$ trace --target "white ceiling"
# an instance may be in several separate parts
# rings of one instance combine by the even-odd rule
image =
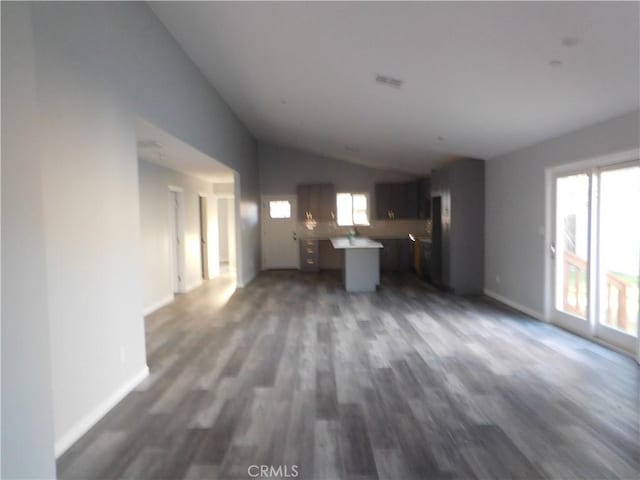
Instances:
[[[142,159],[179,172],[213,183],[226,183],[234,181],[234,174],[233,170],[161,129],[141,119],[136,119],[136,132],[138,148],[138,156]]]
[[[259,139],[365,164],[422,172],[451,155],[490,158],[639,108],[639,3],[536,2],[333,3],[311,2],[271,3],[153,2],[150,6],[247,127]],[[376,73],[398,78],[406,83],[399,89],[374,82]],[[562,44],[567,37],[578,40],[572,47]],[[562,60],[562,66],[551,67],[550,60]]]

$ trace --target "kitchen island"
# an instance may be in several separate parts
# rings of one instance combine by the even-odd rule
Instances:
[[[368,238],[360,237],[348,238],[350,237],[339,237],[330,239],[334,249],[344,251],[343,277],[345,288],[348,292],[370,292],[375,291],[380,280],[380,255],[379,250],[384,246],[379,242],[374,241]]]

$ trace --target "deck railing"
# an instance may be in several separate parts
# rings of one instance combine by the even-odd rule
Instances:
[[[586,284],[587,264],[586,260],[569,251],[565,250],[563,254],[564,261],[563,276],[563,308],[565,312],[574,314],[582,318],[586,318],[586,302],[581,301],[582,294],[586,300]],[[571,301],[575,298],[575,302]]]
[[[576,314],[584,319],[586,315],[587,261],[572,252],[565,251],[563,255],[564,259],[563,305],[565,312]],[[626,332],[628,319],[627,310],[627,284],[613,273],[607,272],[606,281],[607,297],[606,295],[607,306],[606,310],[607,314],[606,323]],[[581,298],[585,299],[584,303]]]

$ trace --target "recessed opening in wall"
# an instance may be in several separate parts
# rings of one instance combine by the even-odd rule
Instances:
[[[136,126],[139,166],[139,186],[142,265],[142,277],[145,315],[171,301],[176,293],[186,293],[217,277],[229,276],[223,283],[235,286],[239,268],[240,236],[236,228],[238,217],[240,213],[237,189],[240,179],[235,171],[163,130],[141,119],[137,119]]]

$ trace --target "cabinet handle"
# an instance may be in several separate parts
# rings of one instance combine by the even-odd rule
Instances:
[[[306,262],[307,264],[312,265],[315,263],[314,260],[310,259],[307,259]]]

